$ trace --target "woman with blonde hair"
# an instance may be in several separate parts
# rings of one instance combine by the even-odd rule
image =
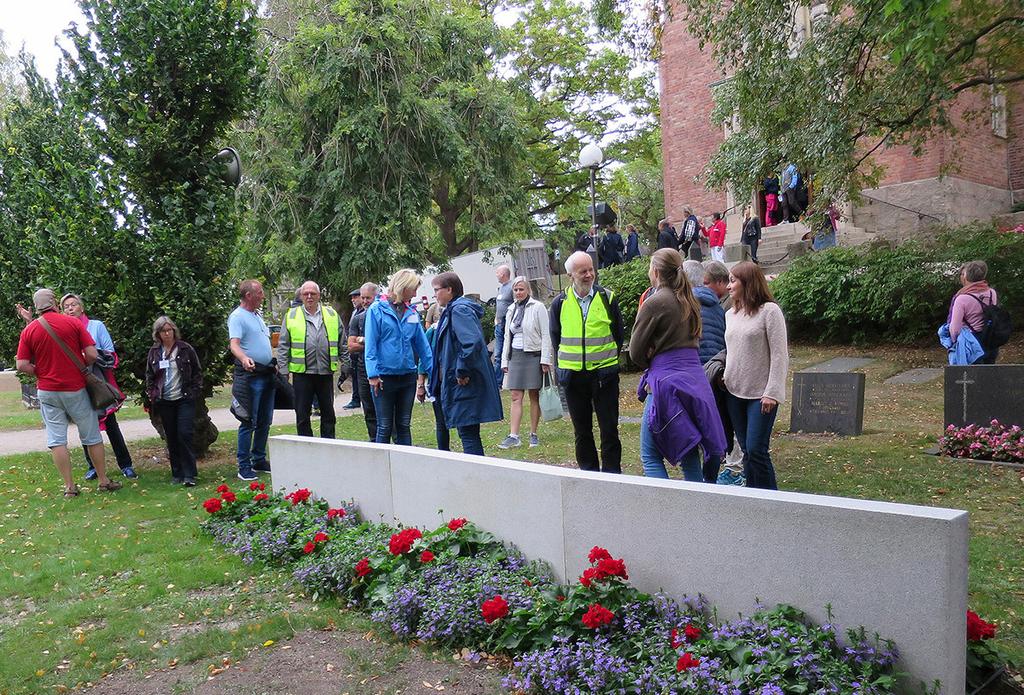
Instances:
[[[777,489],[776,477],[769,451],[770,437],[778,411],[778,405],[785,399],[788,370],[788,345],[785,321],[781,308],[775,303],[763,273],[754,262],[743,262],[731,267],[729,289],[734,305],[727,313],[725,338],[727,355],[723,382],[728,392],[727,405],[737,439],[744,454],[743,460],[747,487]]]
[[[726,446],[724,430],[710,385],[705,376],[698,351],[702,327],[700,304],[694,296],[683,268],[683,258],[675,249],[660,249],[650,257],[649,276],[653,290],[639,309],[629,343],[630,357],[635,364],[646,369],[638,388],[638,398],[645,403],[641,426],[641,457],[645,477],[669,478],[663,459],[680,466],[686,481],[715,483]]]
[[[523,409],[524,394],[529,393],[531,428],[529,447],[539,446],[538,429],[540,417],[540,405],[539,396],[544,374],[550,373],[553,362],[548,313],[545,305],[532,297],[530,285],[525,277],[519,276],[513,280],[512,288],[514,301],[507,311],[504,322],[505,330],[501,366],[506,375],[505,386],[510,392],[511,400],[510,433],[498,447],[504,449],[520,446],[521,441],[519,435]]]
[[[154,343],[147,356],[145,380],[147,397],[163,425],[172,473],[172,482],[190,487],[195,486],[197,477],[196,459],[193,448],[193,438],[196,403],[202,396],[202,373],[199,358],[191,345],[181,339],[179,329],[168,316],[161,316],[154,323],[152,332]]]
[[[390,279],[387,295],[380,298],[367,309],[365,328],[365,352],[364,363],[377,418],[376,443],[389,443],[394,435],[395,444],[412,445],[411,420],[414,401],[418,397],[422,402],[426,395],[426,379],[433,357],[417,312],[411,303],[421,283],[420,277],[412,269],[403,269],[396,272]]]

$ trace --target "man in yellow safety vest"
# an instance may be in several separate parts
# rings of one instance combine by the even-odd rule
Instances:
[[[334,405],[334,374],[347,360],[347,352],[341,318],[335,309],[327,304],[322,304],[320,289],[316,282],[308,281],[300,287],[299,294],[302,305],[288,309],[283,321],[278,346],[278,362],[280,370],[291,374],[295,395],[296,429],[299,436],[312,436],[311,415],[314,396],[318,402],[320,413],[320,437],[334,439],[336,419]]]
[[[612,293],[595,283],[596,275],[592,257],[587,253],[578,251],[570,255],[564,266],[572,279],[572,285],[555,299],[549,311],[551,340],[557,359],[559,381],[564,386],[567,404],[575,435],[575,453],[580,469],[613,473],[621,473],[621,444],[618,432],[619,402],[619,373],[618,358],[624,339],[622,316],[617,302]],[[596,412],[601,442],[601,457],[599,462],[593,434],[593,416]]]

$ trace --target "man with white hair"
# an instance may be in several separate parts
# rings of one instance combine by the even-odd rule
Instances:
[[[573,284],[555,299],[549,311],[551,342],[557,358],[558,376],[565,389],[567,404],[575,435],[575,452],[578,465],[584,470],[621,473],[621,444],[618,431],[619,403],[619,355],[624,339],[621,311],[613,293],[597,285],[593,259],[588,253],[578,251],[569,256],[564,266]],[[593,434],[593,417],[596,412],[601,441],[601,455],[599,460]]]
[[[305,281],[298,290],[303,305],[289,309],[283,322],[278,345],[278,363],[280,371],[291,373],[295,393],[296,431],[299,436],[313,437],[311,414],[314,395],[318,401],[320,412],[320,437],[335,438],[334,373],[342,367],[342,359],[348,356],[340,317],[336,310],[328,304],[322,304],[320,287],[314,281]]]
[[[499,389],[502,387],[504,373],[501,367],[505,324],[505,318],[508,308],[513,304],[513,297],[511,277],[511,268],[505,264],[501,264],[495,270],[495,275],[499,285],[496,297],[494,331],[494,348],[493,357],[494,373]]]

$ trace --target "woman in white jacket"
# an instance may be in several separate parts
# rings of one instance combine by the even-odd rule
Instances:
[[[504,449],[520,446],[519,432],[523,411],[524,392],[529,393],[531,404],[531,430],[529,445],[533,447],[539,444],[537,433],[540,416],[539,392],[542,385],[543,375],[550,372],[553,361],[547,310],[543,303],[531,297],[530,285],[524,276],[519,276],[513,281],[512,288],[514,302],[507,311],[505,318],[505,330],[501,365],[505,374],[504,387],[510,391],[511,399],[510,433],[498,447]]]

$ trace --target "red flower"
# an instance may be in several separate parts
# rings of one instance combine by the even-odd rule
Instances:
[[[697,640],[701,637],[702,633],[701,629],[689,623],[685,628],[684,634],[687,642],[693,642]]]
[[[596,629],[611,622],[614,617],[614,613],[600,605],[598,602],[590,605],[589,610],[582,616],[582,621],[585,626],[592,629]]]
[[[508,615],[509,611],[509,607],[507,603],[500,595],[496,595],[495,597],[482,603],[481,608],[481,612],[486,624],[489,624]]]
[[[580,583],[588,589],[591,585],[592,581],[601,579],[603,578],[597,568],[587,568],[579,579]]]
[[[685,671],[697,666],[700,664],[700,660],[695,658],[690,653],[684,653],[678,660],[676,666],[677,672]]]
[[[291,501],[293,506],[306,501],[310,498],[311,494],[310,490],[303,488],[295,491],[287,495],[286,498]]]
[[[225,484],[222,484],[216,488],[217,493],[222,493],[229,492],[230,488]]]
[[[389,552],[394,555],[400,555],[410,551],[414,542],[418,539],[422,538],[422,534],[416,527],[403,530],[396,534],[392,535],[389,544]]]
[[[604,558],[599,561],[597,565],[597,570],[604,576],[598,577],[603,579],[609,576],[616,576],[624,579],[628,579],[628,575],[624,563],[621,559]]]
[[[523,584],[527,587],[532,587],[532,585],[533,585],[531,581],[527,579],[524,579]]]
[[[327,518],[330,519],[337,517],[342,519],[346,514],[345,509],[341,508],[330,508],[327,513]]]
[[[557,595],[555,600],[562,601],[566,600],[566,597],[563,595]]]
[[[420,558],[420,562],[425,564],[431,562],[435,559],[435,554],[428,550],[426,550],[421,553]]]
[[[314,543],[320,543],[328,541],[328,535],[323,532],[317,532],[314,537],[313,540]]]
[[[979,617],[974,611],[967,610],[967,641],[978,641],[995,637],[996,631],[996,625],[993,623],[989,623]]]
[[[226,491],[222,493],[221,497],[225,502],[232,503],[236,501],[236,494],[230,491]]]
[[[259,493],[253,497],[253,501],[257,501],[256,502],[265,500],[269,499],[268,495],[264,493]]]
[[[208,513],[213,514],[220,511],[222,507],[222,501],[217,498],[210,498],[203,503],[204,507]]]
[[[310,541],[305,544],[303,551],[306,554],[310,554],[315,550],[316,546],[315,542]]]
[[[611,559],[611,555],[606,549],[596,546],[594,546],[591,550],[588,557],[589,562],[593,564],[603,559]]]
[[[254,481],[250,483],[249,489],[252,491],[261,491],[261,492],[265,490],[265,483],[264,483]]]
[[[357,562],[354,569],[356,576],[363,577],[371,573],[372,569],[369,562],[368,558],[364,558]]]
[[[671,648],[675,649],[682,645],[678,638],[678,631],[675,627],[671,631]]]
[[[464,518],[457,518],[449,521],[447,526],[452,532],[457,531],[463,527],[468,521]]]

